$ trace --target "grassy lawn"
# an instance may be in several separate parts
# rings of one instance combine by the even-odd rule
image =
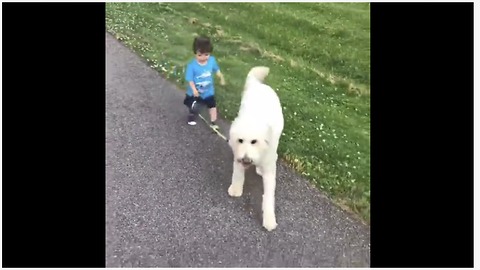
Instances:
[[[285,117],[285,127],[279,149],[282,159],[313,182],[342,207],[355,213],[369,224],[370,216],[370,15],[368,3],[107,3],[107,30],[144,58],[154,68],[179,85],[182,91],[185,87],[183,72],[185,64],[193,57],[192,44],[194,36],[198,34],[208,34],[214,41],[214,51],[227,83],[226,87],[217,86],[217,98],[219,113],[224,119],[233,120],[238,110],[241,92],[246,75],[250,68],[257,65],[265,65],[272,68],[266,82],[277,90],[283,105]]]

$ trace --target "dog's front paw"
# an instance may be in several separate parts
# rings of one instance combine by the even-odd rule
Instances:
[[[263,217],[263,227],[270,231],[274,230],[277,226],[278,225],[276,222],[276,218],[274,214],[264,214]]]
[[[240,187],[232,184],[228,189],[228,194],[233,197],[238,197],[242,196],[243,191],[243,187]]]

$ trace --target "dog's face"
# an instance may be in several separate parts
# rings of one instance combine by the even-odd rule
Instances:
[[[234,156],[234,161],[242,164],[246,168],[252,165],[257,165],[261,159],[266,150],[269,146],[269,129],[267,125],[248,121],[239,121],[236,119],[232,124],[230,131],[229,144],[232,149]]]

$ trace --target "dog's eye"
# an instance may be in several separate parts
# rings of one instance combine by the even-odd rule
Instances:
[[[239,144],[240,143],[243,143],[243,139],[238,139]]]
[[[257,141],[258,140],[253,140],[252,139],[251,144],[255,144]]]

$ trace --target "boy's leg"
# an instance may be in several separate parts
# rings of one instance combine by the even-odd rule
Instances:
[[[211,107],[213,108],[209,108],[210,118],[212,123],[216,121],[217,119],[217,111],[216,107]]]
[[[187,123],[190,125],[196,125],[196,123],[195,119],[196,113],[194,109],[194,106],[196,101],[195,97],[186,95],[184,101],[184,105],[186,105],[189,110],[189,114],[188,116]]]
[[[217,114],[216,101],[214,96],[213,96],[206,98],[204,101],[207,106],[209,110],[210,117],[211,123],[211,127],[216,129],[220,128],[216,125],[215,121],[217,120]]]

